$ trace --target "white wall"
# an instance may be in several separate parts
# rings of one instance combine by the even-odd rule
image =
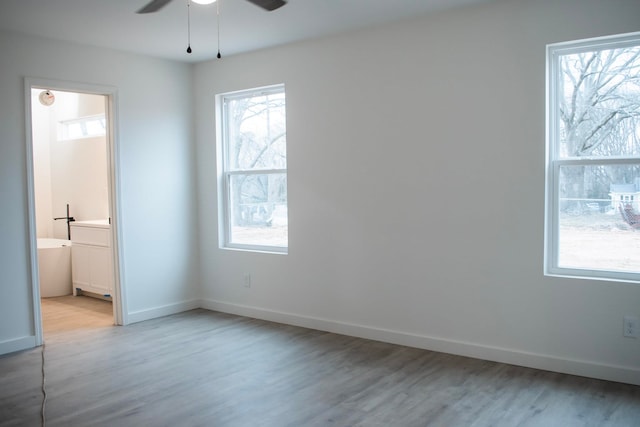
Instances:
[[[53,142],[51,151],[52,167],[51,181],[53,198],[53,212],[56,217],[64,217],[66,213],[66,204],[70,204],[70,215],[77,220],[108,219],[109,218],[107,160],[107,151],[106,138],[102,136],[90,138]],[[55,226],[56,233],[55,238],[67,238],[67,229],[65,220],[57,220]]]
[[[119,163],[121,245],[123,254],[122,264],[129,321],[136,321],[197,305],[198,283],[195,224],[197,215],[194,209],[195,181],[192,133],[192,78],[190,65],[121,53],[113,51],[0,32],[0,94],[0,199],[2,203],[2,220],[0,224],[0,262],[2,297],[0,301],[0,354],[34,345],[35,327],[33,320],[29,256],[24,78],[28,77],[113,87],[117,95],[117,143]],[[162,92],[164,96],[159,103],[157,94]]]
[[[37,237],[46,237],[50,238],[54,237],[54,229],[55,221],[51,220],[54,216],[52,206],[51,175],[51,110],[45,106],[41,105],[38,100],[39,91],[32,91],[31,101],[32,105],[32,138],[35,208]]]
[[[543,276],[544,165],[545,159],[545,46],[549,43],[640,30],[640,3],[635,0],[519,0],[465,8],[394,25],[198,64],[195,73],[200,225],[204,306],[216,309],[405,344],[541,368],[640,384],[640,340],[622,338],[622,315],[640,313],[640,284],[553,278]],[[289,254],[285,256],[221,250],[217,247],[214,94],[275,83],[286,85],[288,118],[289,212]],[[252,273],[252,288],[243,287],[243,274]]]

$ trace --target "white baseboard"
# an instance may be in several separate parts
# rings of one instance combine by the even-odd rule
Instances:
[[[283,312],[207,299],[201,301],[201,307],[209,310],[222,312],[340,334],[440,352],[509,364],[555,372],[638,385],[640,385],[640,369],[633,367],[616,366],[587,361],[558,358],[558,357],[472,343],[414,334],[353,324]]]
[[[201,307],[201,300],[191,300],[173,304],[137,311],[129,312],[126,317],[127,319],[127,324],[135,323],[156,318],[170,315],[199,308]]]
[[[640,368],[619,366],[580,360],[565,359],[552,356],[447,339],[378,328],[283,312],[207,299],[205,300],[194,300],[128,313],[128,323],[135,323],[200,308],[275,322],[406,346],[509,364],[538,369],[636,385],[640,385]],[[0,355],[36,347],[35,336],[27,336],[16,339],[0,342]]]
[[[2,355],[33,348],[36,346],[36,341],[35,336],[26,336],[21,338],[0,342],[0,355]]]

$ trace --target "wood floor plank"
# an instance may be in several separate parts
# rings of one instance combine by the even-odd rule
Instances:
[[[47,426],[180,426],[253,427],[360,426],[364,427],[463,426],[581,426],[638,427],[640,423],[640,387],[542,371],[394,345],[202,310],[188,312],[123,327],[68,328],[61,319],[62,328],[46,334]],[[40,348],[0,358],[0,426],[38,425],[40,404]]]
[[[48,334],[81,329],[91,329],[114,326],[112,302],[85,296],[62,296],[64,297],[41,298],[41,306],[43,322],[43,331],[46,340]]]

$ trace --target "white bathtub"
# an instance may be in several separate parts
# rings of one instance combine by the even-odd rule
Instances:
[[[39,271],[40,289],[40,296],[45,298],[68,295],[72,295],[71,256],[71,241],[67,240],[46,238],[37,238],[37,244]]]

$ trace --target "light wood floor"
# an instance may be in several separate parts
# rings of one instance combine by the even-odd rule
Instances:
[[[44,337],[46,342],[48,335],[62,332],[87,329],[95,329],[114,326],[112,302],[85,296],[62,296],[64,297],[46,298],[41,299],[41,305]]]
[[[102,327],[45,333],[46,344],[47,426],[184,426],[249,427],[365,426],[375,427],[456,426],[595,426],[640,427],[640,387],[547,372],[421,350],[201,310],[188,312],[122,327]],[[38,426],[41,400],[41,348],[0,357],[0,426]]]

